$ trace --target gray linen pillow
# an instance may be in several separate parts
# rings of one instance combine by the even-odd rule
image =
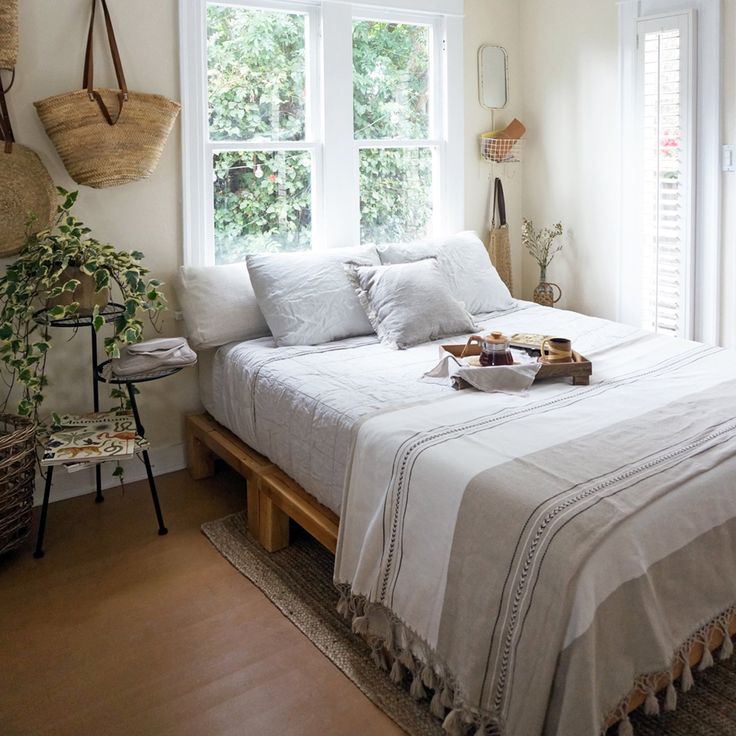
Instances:
[[[378,266],[364,266],[351,263],[345,266],[360,301],[375,331],[383,343],[395,348],[402,349],[448,336],[464,334],[475,331],[476,327],[471,316],[452,295],[435,258],[410,263]]]
[[[375,247],[365,246],[356,248],[277,254],[253,254],[247,256],[247,265],[253,289],[262,313],[278,346],[317,345],[351,337],[371,334],[373,330],[356,296],[344,269],[344,263],[356,261],[364,265],[380,263]]]
[[[377,246],[382,265],[412,262],[429,257],[435,257],[454,297],[460,301],[472,315],[509,309],[515,305],[515,301],[495,269],[483,244],[473,231],[465,231],[449,237],[407,244],[389,244]]]

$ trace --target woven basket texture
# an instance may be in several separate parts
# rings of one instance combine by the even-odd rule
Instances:
[[[160,95],[130,92],[115,125],[109,125],[97,104],[84,89],[56,96],[34,103],[46,131],[56,148],[69,174],[76,183],[96,188],[103,188],[121,185],[149,177],[155,169],[180,108],[180,104]],[[119,107],[119,90],[96,88],[114,119]]]
[[[488,250],[491,260],[499,275],[511,293],[513,293],[513,283],[510,240],[508,226],[502,226],[491,231]]]
[[[0,142],[0,257],[15,255],[20,251],[30,233],[50,228],[55,216],[57,195],[54,184],[48,172],[36,153],[25,146],[15,143],[10,153],[6,153]]]
[[[18,0],[0,0],[0,69],[11,69],[15,67],[18,53]]]
[[[29,419],[9,414],[0,414],[0,554],[7,552],[19,546],[31,531],[36,458],[35,451],[35,424]]]

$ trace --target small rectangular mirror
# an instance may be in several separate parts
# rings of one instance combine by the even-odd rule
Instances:
[[[506,51],[503,47],[491,45],[484,45],[479,48],[478,57],[479,102],[485,109],[501,109],[505,107],[508,101],[508,56]]]

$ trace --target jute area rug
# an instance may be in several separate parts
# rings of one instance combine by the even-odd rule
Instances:
[[[277,608],[375,704],[411,736],[446,736],[438,720],[430,714],[426,703],[414,701],[405,689],[392,683],[387,674],[377,668],[364,641],[352,633],[348,624],[336,611],[338,595],[332,584],[334,558],[327,550],[305,533],[296,534],[289,548],[273,554],[266,553],[248,533],[244,515],[236,514],[202,525],[203,532],[219,552],[242,574],[254,583],[274,604]],[[678,710],[656,717],[648,717],[637,711],[631,718],[636,736],[736,736],[736,657],[732,657],[702,673],[695,673],[696,685],[686,694],[678,692]],[[609,736],[615,736],[616,728],[609,731]]]

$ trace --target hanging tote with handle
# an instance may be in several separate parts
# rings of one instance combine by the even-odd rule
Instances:
[[[0,0],[0,69],[11,69],[15,68],[18,51],[18,0]]]
[[[1,79],[0,80],[0,257],[15,255],[21,250],[29,235],[51,227],[56,211],[56,191],[53,181],[36,153],[30,149],[15,142]]]
[[[502,183],[500,178],[496,178],[493,187],[493,194],[492,217],[488,249],[489,256],[499,275],[509,290],[513,292],[513,286],[510,239],[506,213],[505,197]]]
[[[100,0],[104,14],[108,38],[119,89],[95,88],[93,82],[93,34],[97,0],[93,0],[87,41],[83,79],[83,89],[45,99],[34,104],[47,133],[55,146],[69,174],[76,183],[96,188],[113,187],[146,178],[152,174],[158,164],[164,146],[180,109],[180,104],[160,95],[128,91],[122,65],[106,0]]]

